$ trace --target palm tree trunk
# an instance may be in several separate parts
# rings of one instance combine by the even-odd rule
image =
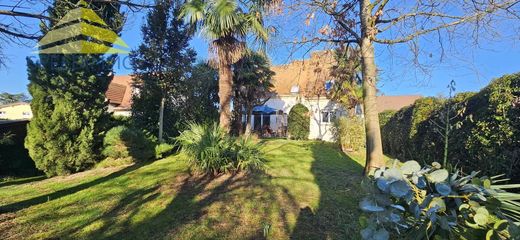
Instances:
[[[231,106],[230,106],[232,94],[232,70],[230,61],[228,57],[220,57],[219,70],[219,96],[220,112],[219,125],[228,132],[230,131],[231,115]],[[223,55],[229,55],[224,53]]]
[[[246,114],[246,123],[245,136],[249,136],[251,133],[251,120],[253,108],[249,106],[247,106]]]
[[[374,58],[375,57],[373,43],[371,39],[371,35],[373,29],[371,21],[370,0],[362,0],[360,3],[361,14],[360,14],[362,38],[361,43],[362,72],[363,82],[363,90],[364,96],[363,100],[365,120],[366,144],[366,163],[364,171],[364,174],[368,174],[372,170],[384,166],[381,136],[378,114],[376,104],[376,84],[377,70]]]

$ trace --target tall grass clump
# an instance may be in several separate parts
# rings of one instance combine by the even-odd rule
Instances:
[[[246,137],[233,138],[228,135],[225,130],[220,127],[216,124],[204,124],[190,123],[187,130],[183,131],[176,139],[181,148],[181,150],[188,158],[191,164],[201,171],[215,175],[232,172],[243,171],[250,171],[263,168],[264,164],[263,154],[259,145],[251,139]]]

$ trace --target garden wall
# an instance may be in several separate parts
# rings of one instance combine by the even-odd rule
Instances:
[[[442,127],[446,114],[446,108],[450,107],[451,129],[449,140],[448,158],[450,163],[459,166],[466,172],[475,170],[480,171],[484,174],[493,175],[504,173],[515,182],[520,182],[520,72],[493,80],[488,86],[477,93],[465,93],[457,94],[451,101],[435,98],[426,98],[419,100],[413,105],[396,112],[382,127],[383,146],[386,153],[401,160],[408,160],[413,159],[423,163],[442,162],[443,158],[444,144],[441,125]]]

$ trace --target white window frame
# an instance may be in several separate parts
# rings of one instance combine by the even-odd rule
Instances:
[[[331,124],[336,116],[336,110],[324,110],[322,111],[321,112],[321,122],[327,124]],[[324,121],[325,115],[327,119],[327,121]]]

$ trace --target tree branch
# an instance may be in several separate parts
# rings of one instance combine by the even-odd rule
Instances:
[[[50,20],[50,18],[42,14],[37,14],[22,12],[14,11],[0,10],[0,15],[3,15],[15,17],[23,17],[39,19],[44,20]]]
[[[2,33],[13,36],[19,38],[27,39],[32,40],[37,40],[41,37],[34,34],[27,34],[13,31],[9,30],[8,29],[1,26],[0,27],[0,33]]]
[[[422,35],[438,30],[455,26],[469,22],[476,21],[480,19],[501,9],[508,9],[512,5],[516,4],[520,1],[517,0],[513,1],[509,1],[502,4],[497,5],[493,5],[492,8],[486,9],[488,10],[479,11],[472,15],[464,17],[462,16],[458,17],[458,16],[447,15],[438,13],[432,13],[426,16],[433,16],[453,18],[458,20],[436,26],[431,28],[418,31],[397,39],[382,39],[374,38],[373,41],[378,43],[385,44],[389,44],[404,43],[412,40]],[[398,22],[402,21],[408,17],[417,16],[418,13],[410,13],[397,18],[395,18],[400,20],[394,20],[390,26],[394,25]]]

